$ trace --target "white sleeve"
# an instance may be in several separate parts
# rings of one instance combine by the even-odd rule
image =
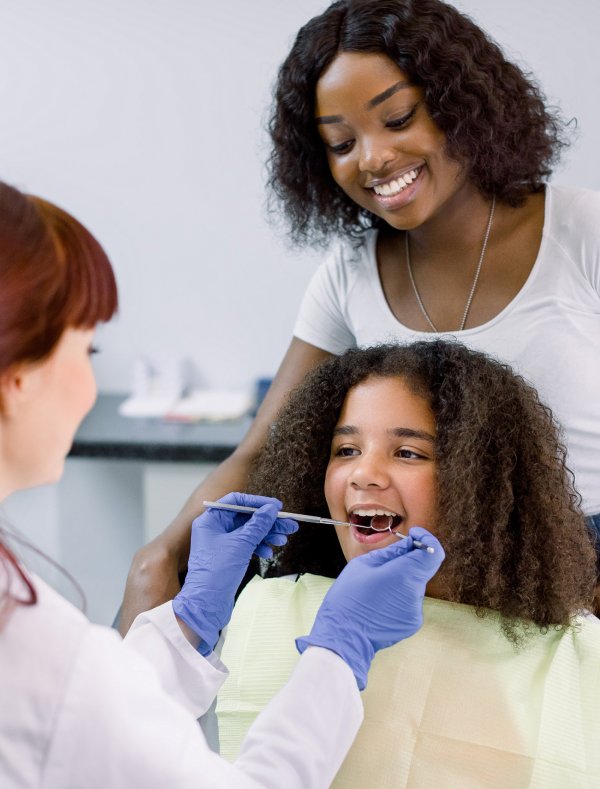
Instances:
[[[551,196],[553,211],[551,215],[551,233],[554,240],[582,273],[597,295],[600,296],[600,193],[592,190],[558,186],[552,187]]]
[[[171,601],[138,616],[124,639],[124,644],[139,653],[153,666],[166,693],[181,704],[196,718],[204,714],[210,706],[227,676],[227,669],[214,652],[200,661],[198,653],[187,640],[180,628],[174,614]]]
[[[81,643],[56,720],[42,785],[46,789],[131,789],[134,785],[150,789],[201,787],[304,789],[329,786],[362,721],[362,706],[353,673],[341,659],[326,650],[312,649],[306,652],[288,686],[273,700],[251,729],[239,762],[231,765],[210,750],[193,716],[165,691],[151,665],[133,649],[122,645],[117,635],[104,628],[91,627]],[[199,653],[194,653],[198,665],[206,662]],[[161,659],[170,660],[170,644]]]
[[[572,208],[573,213],[577,218],[577,222],[581,224],[580,239],[580,247],[581,264],[585,275],[599,297],[600,295],[600,193],[582,189]]]
[[[293,333],[298,338],[330,353],[339,355],[349,348],[356,347],[356,341],[345,316],[344,302],[348,287],[348,272],[342,245],[337,245],[314,274],[303,297]]]
[[[254,777],[260,786],[293,789],[330,786],[358,731],[363,719],[363,707],[353,672],[343,660],[329,650],[310,647],[302,654],[289,680],[258,717],[248,732],[235,765],[247,775]],[[278,775],[284,779],[278,781]]]

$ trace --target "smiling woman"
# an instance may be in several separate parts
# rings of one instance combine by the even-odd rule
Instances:
[[[366,227],[386,228],[387,219],[348,193],[329,170],[332,154],[347,154],[360,139],[367,119],[396,167],[408,172],[410,143],[423,144],[418,134],[408,134],[408,148],[404,149],[404,133],[415,124],[433,137],[434,145],[464,170],[464,174],[485,198],[495,196],[516,207],[542,187],[566,142],[561,117],[545,105],[543,93],[472,20],[441,0],[422,0],[418,4],[407,0],[340,0],[312,19],[300,30],[293,47],[280,72],[271,127],[275,145],[271,159],[271,185],[286,212],[294,236],[300,240],[328,237],[336,231],[341,235],[361,235]],[[323,123],[348,124],[335,130],[336,140],[322,146]],[[377,158],[361,160],[368,170],[381,171],[382,150],[372,149]],[[393,172],[388,168],[381,180],[386,181]]]
[[[311,623],[320,600],[347,561],[397,541],[390,532],[373,532],[366,523],[379,512],[389,514],[404,532],[419,524],[438,536],[446,552],[446,562],[427,585],[423,628],[412,640],[383,651],[374,663],[364,695],[365,723],[333,785],[341,787],[387,786],[494,787],[540,785],[557,788],[600,778],[600,761],[595,744],[600,733],[600,714],[590,695],[599,692],[600,622],[585,611],[591,604],[595,575],[595,556],[565,461],[557,425],[532,388],[506,366],[456,343],[435,341],[351,351],[323,365],[307,377],[281,411],[251,478],[251,491],[274,492],[290,509],[352,522],[351,528],[302,525],[261,578],[255,577],[242,592],[226,634],[223,652],[231,673],[218,699],[219,735],[223,754],[234,757],[243,732],[294,666],[293,642]],[[567,734],[555,725],[560,714],[578,722]],[[568,687],[586,689],[582,696],[564,690]]]

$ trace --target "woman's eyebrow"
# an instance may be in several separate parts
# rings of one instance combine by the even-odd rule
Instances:
[[[372,109],[385,101],[397,92],[403,88],[410,87],[410,83],[404,81],[400,81],[378,94],[367,102],[364,109]],[[317,124],[327,124],[342,123],[345,118],[341,115],[331,115],[327,116],[317,116],[315,119]]]
[[[402,89],[410,86],[410,83],[403,81],[399,81],[376,96],[368,101],[365,107],[367,109],[374,108],[385,101],[397,92]]]
[[[343,116],[339,115],[332,115],[330,116],[319,116],[315,118],[316,124],[329,124],[342,123],[344,120]]]

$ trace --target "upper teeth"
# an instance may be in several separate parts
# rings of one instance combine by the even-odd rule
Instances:
[[[357,509],[353,510],[353,514],[358,516],[365,517],[373,517],[379,515],[389,516],[392,517],[396,515],[394,512],[381,509]]]
[[[415,180],[418,174],[418,170],[412,170],[398,178],[386,183],[374,186],[373,188],[376,194],[384,196],[391,196],[400,192]]]

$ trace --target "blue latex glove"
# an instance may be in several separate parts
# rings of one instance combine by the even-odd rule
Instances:
[[[309,646],[325,647],[337,653],[353,669],[360,691],[366,686],[368,672],[375,653],[413,635],[422,625],[422,610],[426,584],[438,570],[445,556],[443,549],[437,539],[422,527],[412,527],[409,532],[409,537],[389,546],[352,559],[347,565],[329,590],[318,612],[310,635],[295,640],[298,650],[302,652]],[[413,547],[413,537],[434,548],[434,554]]]
[[[251,516],[224,510],[210,509],[193,521],[192,526],[190,554],[186,578],[182,589],[173,601],[173,608],[176,615],[192,629],[201,639],[198,649],[203,655],[209,654],[213,649],[223,628],[229,621],[233,607],[235,594],[243,578],[253,553],[265,559],[273,555],[271,545],[280,546],[286,544],[288,535],[298,530],[298,523],[289,519],[277,519],[277,514],[282,508],[281,502],[272,498],[235,493],[231,493],[219,500],[225,503],[257,507],[261,508]]]

